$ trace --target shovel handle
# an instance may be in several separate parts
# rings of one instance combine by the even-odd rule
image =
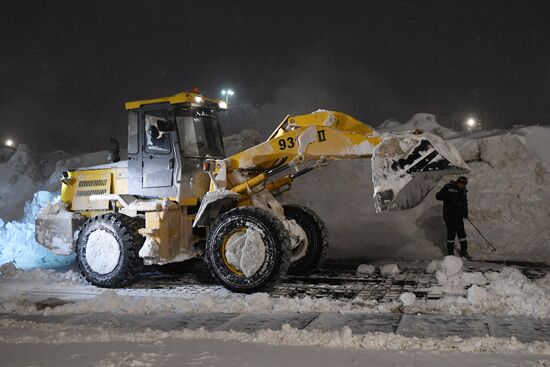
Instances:
[[[477,227],[471,220],[470,218],[466,218],[468,221],[474,228],[485,241],[489,247],[490,247],[493,252],[496,252],[496,249],[481,232]]]

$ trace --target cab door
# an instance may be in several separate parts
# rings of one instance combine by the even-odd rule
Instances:
[[[173,113],[168,109],[154,108],[142,110],[143,118],[143,129],[142,172],[142,188],[146,189],[151,188],[164,188],[173,186],[174,169],[175,159],[174,145],[172,133],[174,129]]]

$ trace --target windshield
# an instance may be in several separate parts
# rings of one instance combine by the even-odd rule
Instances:
[[[224,151],[221,131],[219,125],[217,118],[214,112],[208,109],[182,109],[176,109],[176,120],[181,149],[184,156],[199,157],[203,157],[207,156],[217,158],[224,158]]]

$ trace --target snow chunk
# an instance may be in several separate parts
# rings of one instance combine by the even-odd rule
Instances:
[[[359,265],[356,271],[356,274],[359,275],[370,275],[374,273],[375,271],[375,267],[372,265],[363,264]]]
[[[431,274],[433,274],[436,270],[439,264],[439,260],[432,260],[428,265],[426,268],[426,273]]]
[[[246,232],[246,238],[244,246],[242,249],[242,256],[240,260],[240,267],[245,275],[249,277],[253,275],[260,269],[263,264],[265,260],[265,245],[261,236],[259,232],[253,229],[248,228]]]
[[[461,279],[464,284],[469,285],[486,285],[488,282],[487,278],[480,272],[473,272],[471,273],[467,272],[463,272],[461,275]]]
[[[400,299],[404,306],[409,306],[415,303],[416,299],[416,295],[414,293],[410,292],[404,292],[400,297]]]
[[[472,285],[468,290],[468,295],[467,297],[469,302],[473,304],[478,304],[483,302],[487,297],[487,290],[484,288],[480,287],[476,285]]]
[[[383,265],[380,269],[381,276],[392,277],[396,275],[399,274],[400,271],[397,265],[395,264],[385,264],[387,265]]]
[[[121,253],[118,241],[110,232],[102,229],[99,229],[92,232],[88,237],[85,254],[86,260],[93,271],[102,274],[107,274],[113,271],[117,267]]]
[[[259,231],[249,227],[245,232],[239,232],[232,235],[227,241],[225,254],[227,261],[237,269],[243,272],[248,277],[254,275],[262,266],[265,260],[265,245]]]
[[[453,256],[446,256],[443,261],[440,262],[437,268],[437,270],[442,272],[443,273],[447,276],[452,276],[457,274],[462,271],[463,266],[463,262],[459,257]]]

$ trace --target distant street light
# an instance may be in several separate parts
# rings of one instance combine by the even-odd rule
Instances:
[[[8,138],[5,142],[5,145],[12,147],[14,144],[13,140],[9,139]]]
[[[226,97],[225,98],[226,102],[229,102],[229,97],[234,95],[234,91],[230,89],[225,90],[225,89],[221,91],[222,96]]]
[[[480,126],[479,122],[475,119],[473,118],[469,118],[465,121],[465,125],[467,130],[471,130],[478,129]]]

